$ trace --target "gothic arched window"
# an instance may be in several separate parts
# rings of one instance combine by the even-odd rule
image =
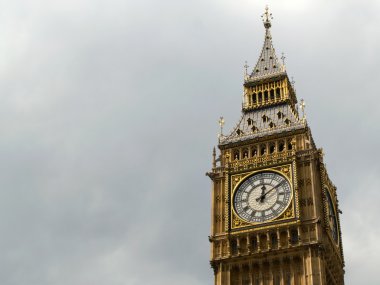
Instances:
[[[276,98],[279,99],[281,98],[281,95],[280,88],[276,88]]]

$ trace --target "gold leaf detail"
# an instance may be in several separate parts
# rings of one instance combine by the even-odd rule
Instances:
[[[289,167],[282,167],[281,171],[284,173],[288,173],[289,171]]]
[[[293,213],[294,212],[290,209],[288,209],[284,214],[284,218],[287,218],[292,217]]]

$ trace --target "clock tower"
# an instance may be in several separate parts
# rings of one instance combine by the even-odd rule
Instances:
[[[259,58],[251,73],[246,70],[244,81],[244,93],[241,118],[231,132],[225,135],[220,131],[218,148],[220,153],[213,152],[212,170],[206,174],[212,179],[212,199],[211,234],[209,238],[211,245],[211,265],[214,272],[214,285],[344,285],[344,263],[339,216],[339,208],[336,188],[329,178],[323,159],[323,150],[316,147],[304,113],[305,102],[298,103],[294,85],[288,78],[283,57],[279,60],[273,47],[270,29],[272,17],[267,7],[263,17],[265,32],[264,44]],[[224,122],[222,117],[220,123],[222,129]]]

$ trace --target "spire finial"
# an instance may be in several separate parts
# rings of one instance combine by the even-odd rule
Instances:
[[[269,13],[269,9],[268,5],[266,5],[265,12],[261,17],[263,18],[264,27],[267,29],[269,29],[271,26],[271,21],[269,20],[273,19],[272,14],[273,13]]]
[[[212,156],[213,156],[212,161],[212,165],[214,169],[216,166],[216,150],[214,146]]]
[[[223,135],[223,127],[225,122],[223,116],[221,116],[218,122],[220,126],[220,135]]]
[[[225,123],[223,116],[221,116],[218,122],[220,126],[220,133],[218,135],[219,141],[220,143],[220,141],[223,136],[223,127]]]
[[[302,111],[302,120],[304,121],[306,120],[305,109],[306,105],[304,99],[301,99],[300,104],[300,108]]]
[[[283,51],[282,53],[281,59],[282,61],[282,67],[281,67],[283,72],[284,70],[285,72],[286,67],[285,66],[285,60],[286,58]]]
[[[244,68],[244,79],[246,80],[248,76],[248,69],[249,65],[248,65],[247,61],[245,61],[245,65],[243,66]]]
[[[285,67],[285,60],[286,58],[284,52],[282,52],[281,61],[282,59],[282,63]]]

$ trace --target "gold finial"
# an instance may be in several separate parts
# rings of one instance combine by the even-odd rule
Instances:
[[[223,138],[223,127],[225,122],[223,116],[221,116],[218,122],[220,126],[220,133],[218,135],[218,139],[220,143],[222,136]]]
[[[282,54],[281,59],[284,66],[285,66],[285,60],[286,58],[283,51]]]
[[[220,136],[224,135],[223,134],[223,127],[225,123],[223,116],[221,116],[218,122],[220,126]]]
[[[247,63],[247,61],[245,61],[245,65],[243,66],[244,68],[244,78],[246,79],[248,76],[248,67],[249,67]]]
[[[261,17],[263,18],[264,27],[267,29],[271,27],[271,21],[269,20],[273,19],[272,14],[273,13],[269,13],[269,9],[268,5],[266,5],[265,12]]]
[[[216,166],[216,150],[214,146],[212,156],[213,156],[212,163],[213,168],[217,167]]]
[[[284,70],[285,72],[286,67],[285,66],[285,60],[286,58],[283,51],[282,53],[281,59],[282,61],[282,67],[281,67],[283,72]]]
[[[306,105],[304,99],[301,99],[300,104],[300,108],[302,111],[302,120],[305,120],[306,119],[305,110]]]

